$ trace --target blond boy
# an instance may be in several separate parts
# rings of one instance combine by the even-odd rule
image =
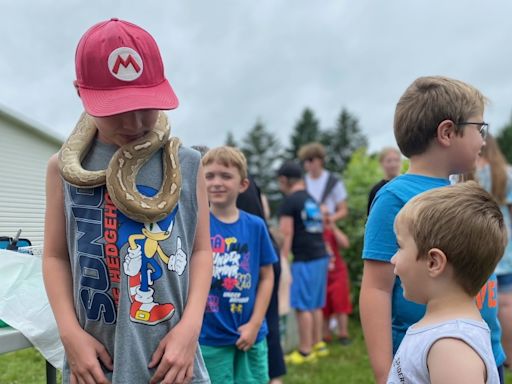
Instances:
[[[391,260],[395,274],[401,278],[404,298],[426,306],[426,312],[422,319],[409,328],[394,358],[387,384],[407,382],[419,384],[436,383],[480,383],[499,384],[499,378],[490,343],[490,330],[483,320],[474,300],[475,296],[488,279],[502,256],[507,237],[503,216],[494,198],[473,181],[424,192],[411,200],[401,209],[395,220],[395,229],[399,249]]]
[[[273,247],[264,221],[260,218],[238,209],[236,203],[238,195],[248,187],[246,159],[242,152],[232,147],[220,147],[209,150],[203,158],[207,191],[210,204],[210,229],[214,268],[208,300],[199,340],[208,371],[213,384],[240,383],[267,383],[269,379],[266,338],[267,330],[265,315],[271,296],[273,285],[273,271],[272,264],[278,260]]]
[[[394,219],[399,210],[415,195],[428,190],[449,185],[449,174],[468,172],[473,168],[485,138],[487,124],[483,120],[485,98],[477,89],[463,82],[445,77],[434,76],[418,78],[408,87],[397,104],[394,124],[395,138],[402,153],[410,159],[410,168],[406,174],[396,177],[381,189],[374,200],[366,226],[363,253],[364,265],[360,299],[361,321],[371,364],[378,384],[385,383],[393,357],[408,327],[420,320],[425,312],[425,306],[414,303],[403,297],[400,279],[395,276],[390,260],[397,250],[396,237],[393,231]],[[503,364],[505,357],[501,344],[501,330],[497,318],[496,277],[493,274],[477,296],[477,304],[490,329],[494,356],[498,367]]]

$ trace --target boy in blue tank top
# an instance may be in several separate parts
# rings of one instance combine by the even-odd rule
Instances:
[[[498,384],[500,380],[492,350],[489,327],[483,320],[474,297],[486,282],[502,256],[507,237],[506,225],[499,207],[494,198],[475,182],[471,181],[424,192],[410,200],[400,211],[396,217],[394,227],[399,248],[391,260],[396,275],[400,278],[404,297],[413,302],[426,305],[426,312],[420,321],[409,327],[394,357],[387,384],[411,383],[419,384],[440,383],[477,383]]]
[[[211,243],[213,254],[213,275],[199,341],[212,384],[241,383],[265,383],[269,382],[266,336],[268,332],[265,317],[273,286],[273,264],[278,260],[264,221],[260,218],[238,209],[236,203],[238,195],[248,187],[246,158],[240,150],[230,147],[219,147],[208,151],[202,159],[210,207],[210,223]]]
[[[410,167],[407,173],[392,180],[379,191],[372,205],[366,226],[363,253],[364,266],[360,297],[361,321],[372,368],[378,384],[385,383],[393,357],[408,327],[418,321],[425,313],[425,306],[414,303],[403,297],[400,279],[395,276],[390,261],[397,249],[396,237],[393,231],[393,224],[398,211],[415,195],[428,190],[449,185],[449,175],[467,172],[473,169],[484,142],[487,124],[483,120],[485,97],[475,88],[463,82],[445,77],[420,77],[407,88],[397,104],[394,121],[394,134],[401,152],[410,159]],[[491,330],[492,346],[497,366],[502,368],[505,357],[501,343],[501,330],[497,317],[497,294],[496,277],[494,273],[476,296],[476,303]]]

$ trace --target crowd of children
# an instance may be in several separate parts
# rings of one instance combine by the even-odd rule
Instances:
[[[113,19],[93,25],[80,40],[76,53],[76,89],[86,111],[60,152],[48,163],[44,261],[45,284],[66,353],[64,383],[279,383],[285,372],[279,334],[277,294],[281,264],[291,260],[290,306],[295,310],[298,327],[298,348],[283,359],[289,364],[309,364],[329,354],[328,343],[335,338],[343,345],[351,344],[347,320],[352,311],[348,270],[340,251],[349,247],[350,241],[337,225],[347,214],[347,193],[342,181],[323,168],[326,156],[323,145],[311,142],[298,152],[299,161],[283,162],[276,175],[283,198],[278,213],[279,225],[270,236],[259,190],[247,173],[246,159],[239,149],[223,146],[199,153],[184,147],[170,134],[165,110],[176,108],[179,102],[166,78],[157,44],[145,30],[125,21]],[[492,154],[493,142],[479,159],[488,128],[483,119],[485,98],[475,87],[446,77],[417,78],[400,99],[395,110],[394,131],[400,152],[411,160],[407,173],[400,176],[401,153],[389,148],[379,158],[387,176],[371,191],[363,252],[364,268],[360,298],[361,322],[376,383],[430,382],[503,383],[504,354],[496,300],[498,289],[501,305],[500,318],[509,321],[511,272],[508,248],[502,263],[510,220],[510,172],[502,158]],[[478,159],[476,177],[492,195],[471,181],[450,186],[449,175],[472,172]],[[238,206],[259,208],[250,214]],[[498,264],[498,285],[494,270]]]

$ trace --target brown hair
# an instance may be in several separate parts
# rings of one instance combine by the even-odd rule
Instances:
[[[418,248],[418,259],[426,258],[430,249],[437,248],[444,252],[448,261],[453,267],[455,280],[470,296],[475,296],[487,280],[503,255],[504,249],[507,239],[507,232],[501,211],[494,198],[474,181],[471,181],[441,188],[437,188],[423,193],[413,198],[404,206],[395,219],[395,223],[399,221],[406,224]]]
[[[236,167],[238,170],[242,180],[247,179],[247,163],[245,155],[238,149],[233,147],[227,146],[223,146],[208,150],[202,159],[202,165],[205,166],[210,164],[214,162],[217,162],[227,167],[232,166]]]
[[[397,103],[394,119],[394,132],[397,143],[402,153],[407,157],[421,154],[425,152],[433,139],[437,134],[437,129],[440,123],[445,120],[450,120],[456,124],[465,121],[474,114],[483,113],[486,99],[475,87],[461,81],[439,76],[417,78],[406,90]],[[463,132],[462,127],[456,127],[457,132],[462,136]]]
[[[326,155],[325,147],[320,143],[316,142],[306,144],[299,149],[298,156],[301,161],[303,161],[310,158],[318,158],[324,160]]]
[[[506,197],[507,175],[506,169],[507,165],[506,159],[501,151],[497,142],[493,136],[489,135],[485,138],[486,143],[481,152],[482,157],[489,162],[491,173],[491,194],[495,197],[499,204],[504,204]]]

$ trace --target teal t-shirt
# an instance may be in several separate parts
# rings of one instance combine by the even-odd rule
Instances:
[[[398,248],[393,226],[396,215],[405,204],[416,195],[429,190],[450,185],[449,179],[436,178],[419,175],[407,174],[395,178],[379,190],[372,204],[365,231],[363,254],[362,259],[388,262],[396,252]],[[392,296],[392,326],[393,354],[396,352],[406,332],[408,327],[419,321],[425,313],[425,305],[416,304],[404,298],[400,280],[396,276]],[[505,354],[501,344],[501,328],[498,320],[497,287],[496,277],[493,273],[476,298],[476,302],[484,319],[491,330],[491,339],[494,357],[498,366],[502,365],[505,360]]]

